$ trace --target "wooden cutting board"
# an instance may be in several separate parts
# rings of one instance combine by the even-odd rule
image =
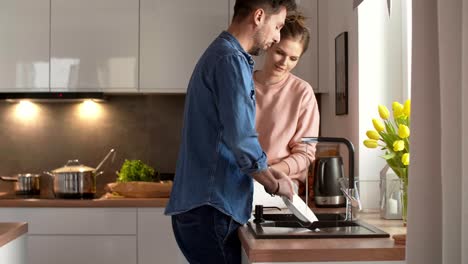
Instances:
[[[406,245],[406,234],[395,234],[391,237],[393,237],[394,241],[395,244],[400,245]]]
[[[172,181],[163,181],[159,182],[118,182],[108,183],[107,187],[112,193],[116,193],[124,197],[129,198],[158,198],[169,197],[172,187]]]

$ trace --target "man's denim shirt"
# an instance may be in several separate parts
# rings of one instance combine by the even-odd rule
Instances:
[[[254,64],[252,57],[244,51],[239,42],[229,33],[224,30],[213,42],[198,61],[193,73],[187,90],[184,113],[184,124],[175,177],[170,199],[164,213],[170,215],[181,213],[203,205],[210,205],[230,216],[236,221],[242,224],[246,223],[250,217],[252,208],[253,184],[252,176],[247,175],[267,168],[267,159],[259,143],[255,127],[255,93],[252,75]]]

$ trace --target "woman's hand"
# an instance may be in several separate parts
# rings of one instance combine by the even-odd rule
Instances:
[[[286,162],[280,161],[282,162],[280,162],[270,165],[270,168],[272,168],[278,171],[280,171],[288,175],[289,175],[289,167]]]

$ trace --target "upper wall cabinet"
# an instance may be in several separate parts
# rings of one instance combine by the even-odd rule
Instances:
[[[49,0],[12,0],[10,1],[0,1],[0,90],[6,92],[35,91],[49,91],[49,32],[50,4]]]
[[[141,0],[140,15],[140,92],[185,93],[193,70],[197,61],[208,46],[223,30],[227,29],[229,13],[229,0]]]
[[[51,77],[50,86],[52,91],[79,91],[134,92],[138,91],[138,50],[139,14],[139,0],[51,0]]]
[[[309,83],[313,88],[315,92],[321,92],[320,87],[318,87],[318,15],[317,0],[297,0],[298,8],[306,17],[306,24],[310,32],[310,40],[308,48],[306,52],[302,56],[296,68],[292,71],[293,73]]]

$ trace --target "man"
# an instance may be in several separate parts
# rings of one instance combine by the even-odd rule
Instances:
[[[227,31],[222,32],[212,43],[199,60],[192,75],[187,92],[184,113],[184,124],[175,177],[170,199],[165,213],[172,216],[173,231],[180,249],[190,263],[215,264],[241,262],[241,247],[237,232],[238,227],[248,221],[252,212],[253,178],[264,186],[267,192],[292,198],[293,192],[293,183],[284,173],[268,168],[266,156],[259,144],[255,127],[255,92],[252,75],[254,62],[250,54],[255,55],[280,41],[280,30],[283,25],[288,11],[293,11],[296,7],[295,0],[237,0],[234,9],[233,20]]]

